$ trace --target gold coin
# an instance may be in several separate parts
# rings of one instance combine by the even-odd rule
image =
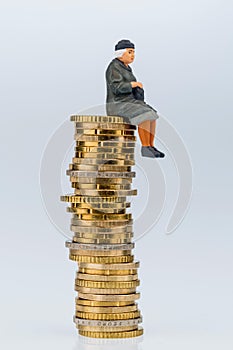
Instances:
[[[112,327],[106,326],[89,326],[77,325],[76,328],[82,331],[95,332],[121,332],[130,331],[138,329],[138,325],[136,324],[137,325],[127,326],[117,326]]]
[[[79,291],[78,296],[79,294],[79,298],[86,300],[97,301],[129,301],[134,302],[134,301],[139,299],[140,298],[140,294],[138,291],[137,293],[135,292],[131,294],[119,295],[104,295],[89,293],[84,293],[81,291]]]
[[[101,123],[122,123],[129,124],[125,122],[125,118],[124,117],[116,116],[111,116],[93,115],[71,115],[70,118],[71,121],[78,122],[86,122],[90,123],[94,122]]]
[[[121,210],[114,209],[108,213],[104,210],[99,210],[83,208],[69,207],[66,208],[67,212],[69,212],[79,214],[89,214],[96,215],[105,213],[106,214],[115,213],[116,214],[123,214],[125,213],[125,209]]]
[[[67,210],[70,212],[77,212],[79,214],[87,214],[94,213],[92,214],[109,213],[107,214],[113,213],[117,214],[122,214],[126,213],[126,208],[121,209],[113,208],[112,207],[112,211],[110,208],[90,208],[82,208],[71,205],[71,209],[72,208],[76,210]]]
[[[102,164],[91,165],[83,164],[69,164],[69,170],[66,170],[66,175],[77,176],[77,173],[81,171],[84,172],[89,172],[93,174],[93,178],[103,178],[107,179],[112,178],[130,178],[135,177],[135,172],[131,172],[131,166],[123,165],[112,164],[108,164],[109,161]],[[116,176],[106,176],[105,172],[114,172]]]
[[[91,234],[81,232],[77,232],[76,234],[75,232],[75,237],[97,239],[116,239],[116,238],[130,239],[132,236],[133,238],[133,233],[129,232],[125,233],[105,233],[98,234],[94,233],[89,233]]]
[[[131,172],[131,166],[111,165],[100,164],[95,165],[77,164],[73,164],[73,168],[66,171],[66,175],[74,174],[74,171],[94,171],[103,172],[107,171],[122,172]],[[85,160],[84,164],[87,160],[86,158]],[[101,178],[100,175],[99,178]]]
[[[80,263],[80,268],[86,268],[100,270],[118,270],[116,269],[122,270],[126,270],[139,268],[140,264],[140,262],[138,261],[133,261],[135,262],[127,263],[122,263],[114,264],[116,263],[105,265],[107,264],[95,263]]]
[[[100,153],[119,153],[134,154],[134,152],[135,148],[117,147],[95,147],[79,146],[75,146],[74,151],[75,149],[75,154],[76,152],[89,153],[95,153],[93,154]]]
[[[120,185],[118,184],[124,185],[131,184],[132,182],[132,178],[126,179],[117,178],[113,179],[92,178],[78,177],[80,176],[74,177],[76,176],[70,176],[70,181],[72,182],[76,182],[82,184],[113,184]],[[73,165],[72,163],[71,165]]]
[[[69,249],[70,253],[70,255],[85,256],[90,256],[107,257],[116,256],[114,257],[121,256],[126,256],[130,255],[131,251],[132,250],[85,250],[73,249]]]
[[[111,306],[109,307],[120,306],[126,306],[131,305],[135,302],[129,301],[98,301],[88,300],[77,298],[76,299],[76,304],[85,306],[100,307],[106,307]]]
[[[125,226],[132,223],[133,221],[133,219],[129,220],[109,220],[111,219],[105,220],[88,220],[72,218],[72,224],[80,226],[92,226],[109,228],[112,227],[118,227]],[[77,214],[73,214],[73,218],[75,215]]]
[[[113,160],[117,159],[122,160],[134,160],[134,154],[122,153],[116,153],[96,152],[75,152],[75,157],[72,158],[73,163],[76,163],[77,159],[79,160],[81,159],[83,160],[84,158],[96,160]]]
[[[137,275],[137,271],[136,269],[126,270],[99,270],[83,268],[79,268],[79,272],[81,273],[93,275],[110,276],[116,276],[116,275],[120,276]]]
[[[76,182],[82,184],[106,184],[123,185],[127,185],[132,183],[132,178],[125,179],[119,178],[97,178],[88,178],[77,176],[70,176],[70,182]],[[71,165],[73,165],[72,163]]]
[[[136,176],[136,174],[133,170],[133,172],[109,171],[104,172],[102,171],[80,171],[76,170],[74,171],[69,171],[69,174],[72,176],[80,176],[90,178],[131,178]],[[68,173],[68,170],[67,171]]]
[[[74,236],[73,239],[74,242],[85,244],[124,244],[131,243],[131,239],[98,239],[91,239],[81,238]]]
[[[75,232],[75,234],[80,234],[80,237],[87,238],[94,238],[96,237],[91,235],[96,234],[101,235],[100,238],[114,238],[110,236],[102,237],[102,234],[110,234],[108,235],[117,234],[124,234],[128,233],[133,234],[133,228],[132,224],[128,224],[114,227],[108,227],[90,226],[86,226],[77,224],[77,226],[74,221],[74,225],[70,226],[71,231]],[[124,236],[127,238],[128,237],[133,237],[131,236]],[[118,237],[120,238],[125,237],[123,236]],[[91,234],[90,235],[90,236],[87,235]]]
[[[128,157],[121,156],[121,154],[118,158],[118,155],[114,156],[103,153],[99,153],[99,157],[87,156],[90,154],[86,153],[85,156],[73,157],[71,161],[75,164],[90,165],[99,165],[104,166],[109,165],[128,166],[135,165],[134,155],[128,154],[130,155],[125,155]],[[92,154],[93,156],[93,153],[89,153]]]
[[[112,209],[116,210],[116,209],[120,210],[125,209],[130,207],[131,203],[129,202],[126,202],[122,203],[113,203],[109,204],[103,203],[90,203],[92,204],[86,203],[71,203],[71,207],[80,208],[96,209],[101,210],[106,209],[110,210]]]
[[[101,256],[103,257],[97,256],[86,256],[74,255],[70,254],[68,259],[79,262],[96,263],[103,263],[107,264],[118,263],[129,262],[133,262],[134,258],[135,257],[131,255],[121,256]]]
[[[110,227],[103,227],[92,225],[94,226],[88,227],[90,226],[74,225],[70,225],[70,230],[74,232],[77,237],[91,239],[101,238],[100,239],[106,238],[110,239],[121,238],[126,238],[133,237],[133,231],[131,226],[129,225]],[[104,235],[108,234],[107,235],[109,236],[102,236]],[[75,224],[76,220],[74,220]],[[117,236],[112,236],[115,235]]]
[[[131,275],[120,276],[115,275],[109,276],[104,275],[88,274],[77,272],[76,274],[76,278],[81,280],[92,281],[103,281],[107,282],[114,281],[126,282],[135,281],[138,279],[138,275],[137,274]]]
[[[90,313],[80,312],[76,312],[76,317],[81,318],[95,320],[119,320],[132,319],[137,318],[141,316],[140,311],[133,311],[135,312],[131,312],[111,314],[103,313],[104,314]]]
[[[75,214],[77,219],[88,220],[127,220],[132,218],[132,214],[131,213],[121,214],[113,214],[104,213],[100,214]]]
[[[99,129],[109,129],[107,128],[114,129],[122,129],[137,130],[136,125],[129,124],[123,123],[118,123],[102,122],[76,122],[75,124],[75,128],[80,129],[78,128],[85,129],[92,129],[90,128]]]
[[[78,135],[76,133],[74,139],[77,141],[109,141],[114,140],[112,141],[119,142],[136,141],[136,136],[128,135],[88,135],[82,134]]]
[[[139,280],[133,281],[123,281],[125,282],[119,281],[95,281],[85,280],[75,279],[75,283],[77,287],[78,286],[88,288],[100,288],[115,289],[124,288],[122,289],[132,288],[136,287],[140,285],[140,281]]]
[[[115,203],[120,203],[125,202],[126,198],[122,197],[110,197],[106,196],[106,197],[103,196],[100,198],[94,196],[86,197],[81,196],[73,194],[67,194],[69,195],[64,195],[60,196],[61,201],[64,201],[74,203]]]
[[[138,309],[138,305],[121,306],[119,307],[97,307],[85,306],[77,304],[76,305],[76,311],[79,312],[91,313],[104,314],[110,314],[108,313],[116,314],[130,312],[137,311]]]
[[[81,189],[101,190],[127,190],[131,189],[131,184],[124,185],[110,184],[83,184],[75,182],[73,183],[71,183],[71,187]]]
[[[131,294],[136,292],[136,287],[134,288],[97,288],[93,288],[83,287],[75,285],[75,291],[91,294],[112,294],[116,295],[121,294]]]
[[[131,148],[135,148],[136,143],[134,141],[132,142],[128,141],[124,142],[118,142],[111,140],[109,141],[76,141],[75,143],[78,148],[79,146],[86,147],[120,147]]]
[[[118,233],[115,231],[119,231],[121,233],[131,233],[134,231],[126,230],[127,225],[131,224],[133,220],[124,220],[120,221],[120,220],[115,221],[113,220],[95,221],[85,220],[75,219],[71,219],[72,225],[72,229],[70,229],[74,232],[86,233],[91,232],[96,233],[96,232],[101,234],[102,233],[107,234],[105,233],[113,234]],[[90,228],[88,227],[93,228],[93,231],[87,229],[85,230],[81,229],[83,228]],[[99,233],[98,231],[94,231],[95,228],[100,229]],[[114,228],[115,230],[111,232],[110,230]],[[101,232],[101,229],[106,230]],[[123,230],[120,229],[122,228]],[[89,237],[92,238],[94,237]],[[110,238],[112,237],[107,237]]]
[[[121,332],[95,332],[89,331],[79,330],[79,334],[83,336],[95,338],[130,338],[139,336],[143,335],[143,330],[142,328],[138,328],[137,330]]]
[[[127,190],[89,190],[81,189],[83,190],[75,189],[75,194],[85,196],[125,196],[123,197],[128,196],[137,195],[137,189]]]
[[[75,138],[80,136],[81,135],[99,135],[120,136],[134,136],[134,130],[120,129],[109,129],[111,128],[105,129],[93,129],[95,128],[87,129],[79,128],[78,130],[76,127],[75,131],[75,135],[74,133]]]

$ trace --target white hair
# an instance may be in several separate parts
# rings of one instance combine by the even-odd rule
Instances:
[[[120,57],[127,51],[126,48],[125,49],[115,50],[115,57]]]

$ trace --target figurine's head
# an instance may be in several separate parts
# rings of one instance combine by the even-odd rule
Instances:
[[[127,66],[128,64],[133,62],[135,55],[135,47],[133,43],[128,40],[124,39],[122,40],[120,40],[115,46],[115,56],[119,59]]]

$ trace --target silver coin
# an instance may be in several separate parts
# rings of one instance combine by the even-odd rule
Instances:
[[[88,172],[76,170],[68,170],[65,172],[68,172],[67,175],[84,177],[101,178],[129,178],[134,177],[136,176],[136,172],[112,172],[90,171]]]
[[[85,234],[85,233],[105,235],[103,234],[112,234],[121,233],[119,234],[126,233],[132,233],[133,235],[133,225],[128,225],[128,224],[123,226],[117,227],[110,227],[104,228],[106,227],[100,227],[96,226],[92,227],[87,226],[87,227],[79,225],[71,225],[70,228],[71,231],[76,233]]]
[[[93,326],[112,327],[116,327],[125,326],[136,325],[140,323],[142,323],[142,317],[141,317],[134,319],[123,320],[107,321],[91,320],[81,319],[74,316],[73,319],[74,323],[76,323],[76,325]]]
[[[134,243],[126,244],[109,244],[111,245],[105,244],[85,244],[75,243],[71,241],[66,241],[65,244],[66,247],[71,249],[84,250],[130,250],[134,248]]]

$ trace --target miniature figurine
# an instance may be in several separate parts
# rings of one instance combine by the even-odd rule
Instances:
[[[124,117],[125,120],[131,124],[138,125],[138,133],[142,144],[141,151],[141,156],[153,158],[162,157],[166,155],[154,147],[154,142],[156,121],[159,117],[156,110],[144,101],[144,93],[143,84],[137,81],[129,64],[133,62],[135,57],[135,45],[127,39],[122,39],[115,46],[115,57],[108,66],[105,73],[107,87],[106,106],[107,115],[115,115]]]

